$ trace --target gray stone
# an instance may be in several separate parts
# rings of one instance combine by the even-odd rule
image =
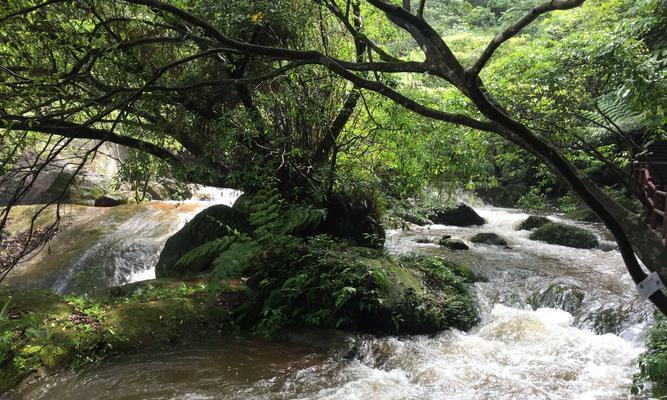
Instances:
[[[474,243],[479,243],[491,245],[506,246],[508,245],[507,241],[496,233],[488,232],[482,232],[484,233],[479,233],[473,236],[470,240]]]

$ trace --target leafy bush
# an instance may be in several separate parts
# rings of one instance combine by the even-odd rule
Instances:
[[[655,398],[664,398],[667,394],[667,320],[663,317],[659,317],[659,320],[655,327],[650,331],[646,345],[646,351],[640,356],[639,361],[640,372],[634,378],[632,390],[633,394],[637,394],[643,388],[645,384],[650,383],[652,393]]]

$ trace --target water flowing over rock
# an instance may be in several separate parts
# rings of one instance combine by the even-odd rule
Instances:
[[[61,229],[47,246],[29,260],[16,267],[7,277],[3,285],[15,288],[48,288],[58,293],[89,293],[97,289],[142,280],[155,278],[155,268],[161,251],[166,241],[201,210],[212,205],[212,202],[152,202],[140,205],[134,204],[109,207],[62,206],[63,221]],[[34,209],[40,206],[21,206],[14,209],[16,229],[25,229]],[[241,193],[233,190],[216,188],[213,192],[218,193],[218,200],[232,204]],[[48,208],[42,219],[50,220],[55,212]]]

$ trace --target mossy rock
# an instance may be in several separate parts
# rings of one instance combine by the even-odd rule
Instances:
[[[540,227],[553,221],[548,218],[543,216],[537,216],[531,215],[524,220],[519,223],[513,228],[518,231],[523,230],[532,230]]]
[[[381,213],[376,199],[365,193],[351,193],[343,192],[333,194],[326,205],[327,213],[325,218],[313,232],[303,232],[310,235],[326,234],[341,239],[350,241],[359,246],[382,249],[386,235],[385,229],[380,223]]]
[[[491,245],[504,246],[508,245],[507,241],[496,233],[488,232],[484,232],[476,234],[469,240],[474,243],[478,243]]]
[[[177,262],[181,257],[197,247],[230,233],[227,227],[235,230],[248,233],[251,229],[248,219],[248,214],[238,209],[224,205],[215,205],[204,210],[198,214],[180,230],[166,241],[156,267],[156,274],[157,278],[168,277],[185,277],[194,276],[208,270],[217,254],[212,254],[208,257],[201,257],[195,262],[190,263],[185,267],[180,267]]]
[[[250,329],[271,333],[279,329],[311,327],[328,329],[333,328],[378,333],[430,333],[449,328],[468,330],[477,320],[477,310],[469,286],[471,274],[466,268],[435,257],[408,256],[397,259],[379,250],[351,246],[342,242],[328,241],[313,245],[312,241],[308,246],[290,248],[268,253],[258,262],[262,266],[258,276],[247,282],[256,291],[253,299],[243,310],[245,322]],[[280,310],[290,310],[287,314]]]
[[[620,309],[610,308],[599,311],[595,316],[593,323],[593,329],[596,334],[600,335],[609,333],[617,335],[621,333],[623,327],[623,323],[628,316],[627,311]]]
[[[191,293],[169,293],[171,297],[161,298],[157,292],[150,299],[140,296],[109,299],[103,302],[71,297],[65,298],[52,294],[33,291],[0,292],[0,305],[9,304],[5,310],[9,318],[0,320],[0,375],[0,393],[10,389],[32,374],[52,373],[60,369],[102,359],[113,354],[136,351],[149,347],[166,345],[188,337],[204,337],[225,330],[230,320],[230,310],[238,306],[242,300],[238,295],[239,291],[228,291],[216,297],[202,291]]]
[[[575,312],[581,305],[585,294],[579,289],[565,284],[557,283],[553,283],[546,288],[534,294],[528,299],[528,303],[535,309],[543,307],[554,308],[561,309],[570,313]]]
[[[594,248],[599,245],[597,237],[591,232],[583,228],[560,223],[551,222],[536,229],[529,237],[532,240],[542,241],[551,244],[583,249]]]
[[[423,226],[427,225],[431,223],[431,221],[426,218],[420,216],[415,214],[406,213],[402,213],[398,215],[398,216],[405,221],[409,223],[411,223],[418,226]]]

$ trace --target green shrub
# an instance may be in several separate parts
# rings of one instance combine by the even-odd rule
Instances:
[[[639,361],[640,372],[635,375],[632,390],[633,394],[638,394],[639,390],[643,388],[646,383],[650,383],[652,394],[654,398],[665,398],[667,395],[667,320],[663,317],[659,317],[659,321],[650,331],[646,345],[646,351],[640,356]]]

